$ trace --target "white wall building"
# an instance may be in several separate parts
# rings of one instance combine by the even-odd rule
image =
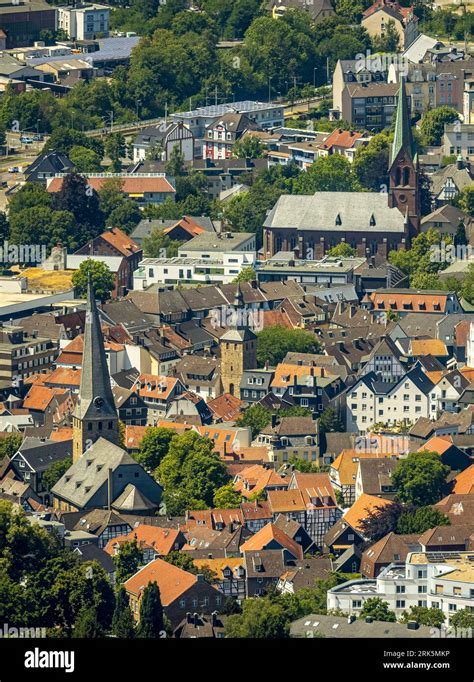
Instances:
[[[186,284],[214,284],[221,283],[226,284],[231,283],[244,268],[255,266],[255,253],[237,252],[224,253],[206,258],[196,256],[180,256],[168,258],[149,258],[142,260],[134,274],[133,289],[145,289],[154,284],[165,284],[169,285]]]
[[[363,377],[347,392],[346,427],[348,431],[357,431],[364,435],[372,430],[373,425],[377,423],[383,423],[389,426],[401,421],[413,424],[421,417],[435,419],[437,412],[437,397],[434,391],[435,386],[419,366],[415,365],[408,373],[397,381],[389,383],[381,380],[374,372]]]
[[[419,606],[442,609],[448,621],[456,611],[466,609],[474,610],[474,578],[472,570],[472,552],[411,552],[407,557],[405,565],[394,563],[382,570],[376,579],[348,581],[329,590],[327,596],[327,609],[339,609],[348,614],[359,614],[365,601],[376,596],[389,603],[389,608],[399,617],[412,606]]]
[[[110,10],[108,7],[98,4],[79,4],[75,7],[57,7],[57,13],[58,29],[64,30],[70,39],[81,40],[92,40],[98,37],[108,37],[109,33],[109,24]]]

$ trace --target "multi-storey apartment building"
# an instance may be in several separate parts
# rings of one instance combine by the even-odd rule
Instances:
[[[442,610],[448,621],[456,611],[463,609],[474,610],[474,576],[472,567],[474,558],[473,552],[410,552],[407,557],[405,563],[393,563],[383,569],[375,580],[359,580],[349,581],[333,588],[328,591],[327,600],[328,609],[339,609],[349,614],[358,614],[368,598],[378,597],[388,602],[390,609],[400,616],[412,606],[435,608]]]

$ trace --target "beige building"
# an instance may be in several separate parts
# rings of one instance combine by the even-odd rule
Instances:
[[[376,0],[372,6],[367,9],[364,13],[361,24],[367,31],[371,37],[384,37],[388,26],[389,22],[393,22],[395,28],[399,36],[399,47],[403,50],[407,48],[415,40],[419,33],[417,25],[418,19],[414,14],[412,8],[406,7],[401,7],[398,2],[390,0]]]

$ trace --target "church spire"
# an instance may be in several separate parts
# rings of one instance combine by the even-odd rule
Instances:
[[[79,394],[73,417],[74,462],[82,455],[85,449],[101,436],[118,444],[118,418],[110,382],[110,378],[98,310],[91,280],[89,275],[81,379]]]
[[[412,134],[410,119],[408,108],[406,90],[404,77],[400,74],[400,85],[397,104],[394,136],[391,153],[391,166],[394,162],[402,149],[414,162],[416,155],[415,147]]]

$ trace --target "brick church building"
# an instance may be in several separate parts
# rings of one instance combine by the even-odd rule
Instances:
[[[412,136],[405,85],[402,78],[398,98],[394,138],[391,150],[389,170],[389,188],[381,187],[381,192],[317,192],[312,195],[282,195],[265,219],[263,239],[264,257],[268,258],[281,251],[293,251],[299,258],[309,260],[322,258],[327,251],[341,242],[345,242],[356,249],[358,256],[374,257],[377,263],[386,260],[389,251],[407,248],[412,238],[419,232],[420,218],[419,169],[418,159]]]

